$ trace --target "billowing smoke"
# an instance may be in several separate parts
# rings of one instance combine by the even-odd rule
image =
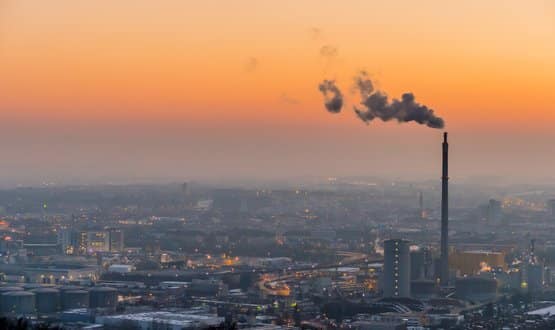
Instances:
[[[322,93],[325,99],[324,103],[327,110],[332,113],[338,113],[341,111],[343,104],[343,96],[340,90],[336,85],[334,80],[325,80],[319,85],[319,89]]]
[[[354,110],[358,117],[366,123],[368,123],[377,118],[383,121],[396,120],[401,123],[414,121],[416,123],[425,125],[432,128],[444,128],[444,120],[434,114],[433,110],[424,105],[417,103],[412,93],[403,93],[401,100],[395,99],[389,101],[388,96],[384,93],[380,91],[375,91],[372,81],[364,71],[355,77],[355,88],[360,92],[362,108],[355,106]]]

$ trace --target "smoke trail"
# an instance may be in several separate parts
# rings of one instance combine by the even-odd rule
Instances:
[[[373,85],[366,72],[361,72],[355,78],[355,88],[360,92],[362,107],[354,107],[354,110],[358,117],[367,124],[377,118],[383,121],[389,121],[394,119],[401,123],[414,121],[419,124],[425,125],[432,128],[444,128],[444,120],[434,114],[433,110],[424,105],[417,103],[412,93],[404,93],[400,100],[394,99],[390,102],[387,95],[380,91],[375,91]]]
[[[331,113],[338,113],[341,111],[343,104],[343,96],[340,90],[336,85],[334,80],[325,80],[319,85],[319,89],[322,93],[324,97],[325,101],[325,106],[327,110]]]

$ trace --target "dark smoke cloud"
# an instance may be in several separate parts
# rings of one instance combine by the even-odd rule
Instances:
[[[358,117],[367,124],[377,118],[383,121],[397,120],[399,122],[414,122],[425,125],[432,128],[444,128],[444,120],[434,114],[433,110],[424,105],[417,103],[412,93],[404,93],[400,100],[394,99],[390,102],[387,95],[380,91],[375,91],[373,85],[366,72],[362,72],[355,77],[355,88],[360,92],[362,107],[354,107],[354,110]]]
[[[336,85],[334,80],[325,80],[319,85],[319,89],[322,93],[325,99],[325,106],[328,111],[332,113],[338,113],[341,111],[343,104],[343,96],[340,90]]]
[[[361,99],[365,99],[369,97],[372,92],[374,91],[374,87],[373,83],[366,72],[365,71],[361,71],[355,78],[355,89],[359,91],[361,98]]]

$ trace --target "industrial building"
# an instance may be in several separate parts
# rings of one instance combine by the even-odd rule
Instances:
[[[80,255],[101,252],[110,252],[115,253],[124,251],[124,235],[122,229],[112,228],[108,228],[104,230],[86,231],[78,231],[68,228],[61,228],[58,233],[58,242],[64,254],[75,255]]]
[[[105,316],[100,316],[96,318],[96,322],[111,327],[117,327],[130,326],[137,329],[159,329],[161,328],[169,330],[196,329],[214,327],[219,326],[225,319],[206,312],[201,313],[195,310],[190,311],[170,312],[161,311],[130,314],[113,315]]]
[[[410,297],[410,265],[409,242],[405,240],[397,239],[392,239],[384,241],[384,268],[382,282],[383,297]]]
[[[479,250],[473,250],[471,251],[456,251],[451,254],[450,259],[450,268],[458,271],[461,276],[468,275],[475,275],[482,271],[488,271],[493,268],[506,270],[505,254],[502,252],[487,251]]]
[[[462,278],[458,278],[456,281],[455,286],[456,291],[455,292],[457,297],[461,299],[480,302],[485,301],[492,301],[496,298],[497,290],[497,282],[495,279],[480,277],[466,277]]]

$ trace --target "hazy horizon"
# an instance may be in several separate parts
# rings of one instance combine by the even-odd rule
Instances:
[[[451,143],[451,177],[458,178],[493,176],[516,182],[555,178],[555,134],[552,129],[555,79],[555,7],[548,1],[463,2],[454,6],[438,1],[373,3],[369,2],[333,3],[284,1],[277,4],[243,1],[218,5],[183,1],[121,1],[109,4],[60,0],[42,3],[10,0],[0,3],[0,145],[0,185],[28,184],[51,180],[62,183],[157,180],[277,180],[286,178],[340,176],[365,176],[439,180],[441,131],[410,123],[371,122],[368,126],[356,118],[351,107],[359,101],[351,90],[355,73],[364,68],[392,98],[409,91],[445,120]],[[341,114],[326,113],[318,86],[322,79],[336,79],[346,97],[346,104]]]

